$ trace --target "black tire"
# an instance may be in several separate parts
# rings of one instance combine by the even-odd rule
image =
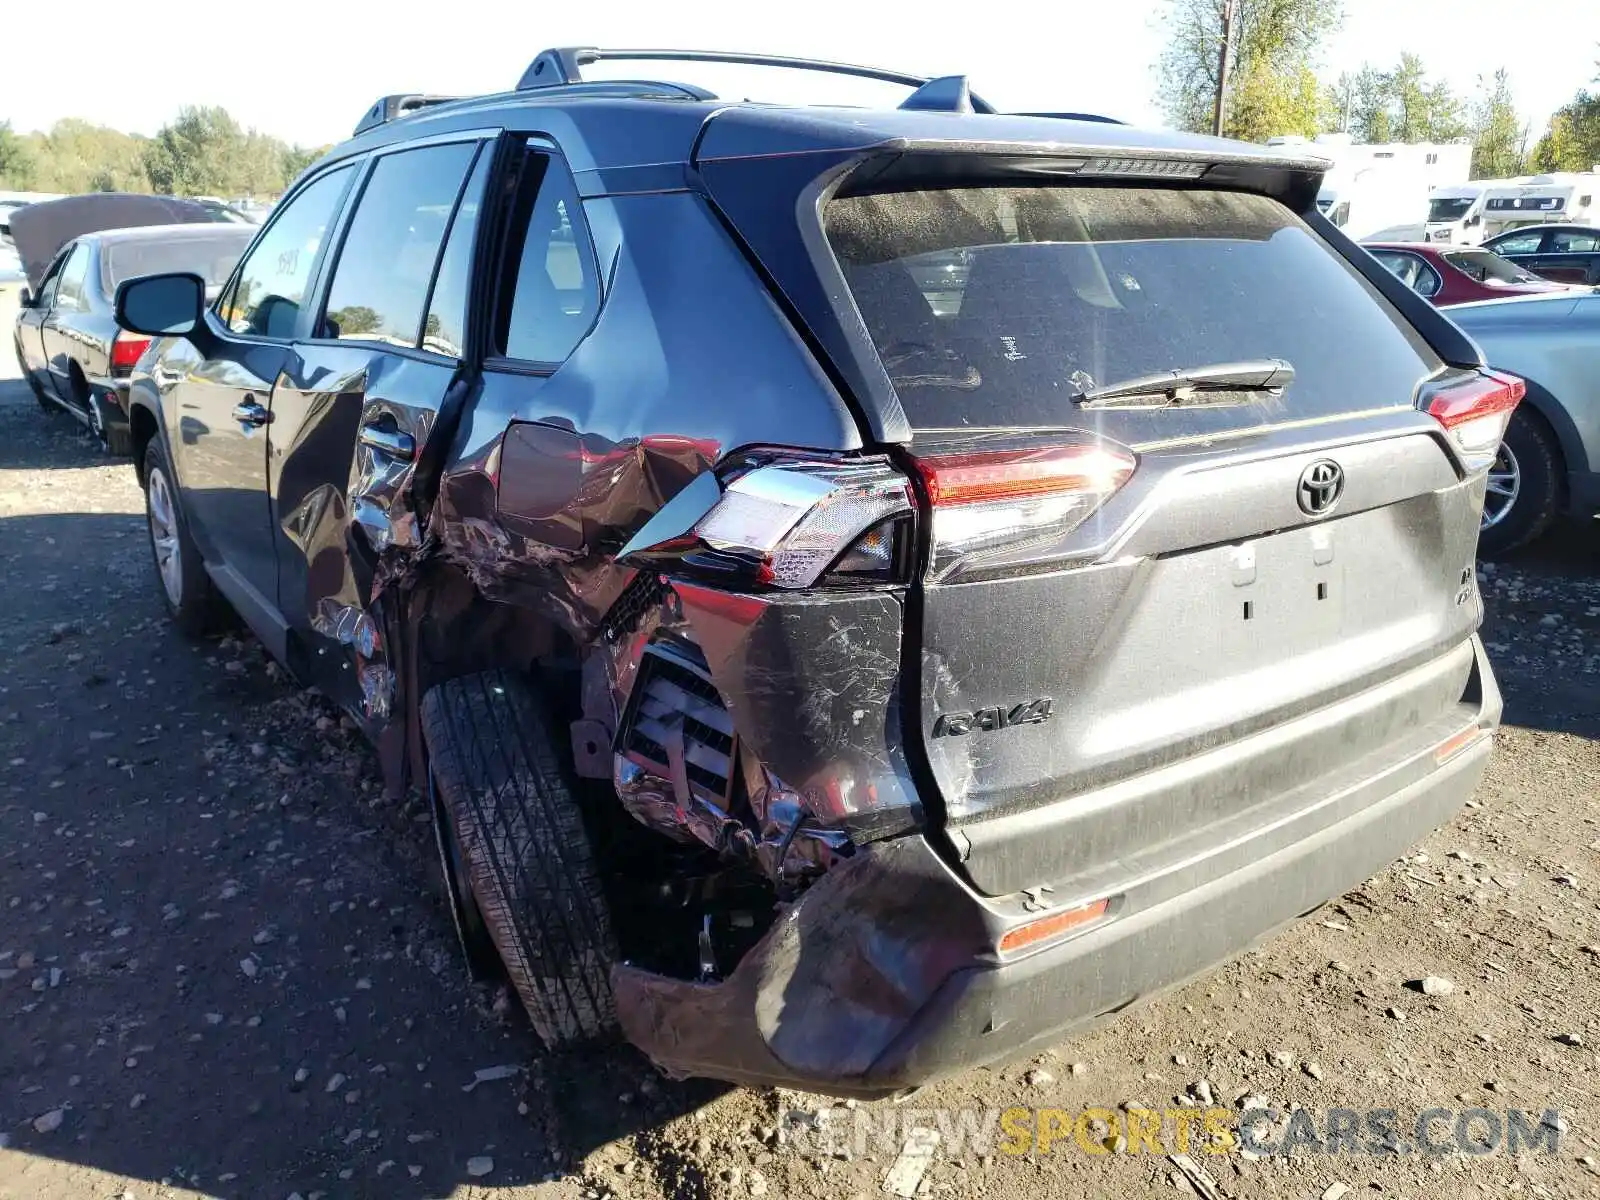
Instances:
[[[451,680],[428,691],[421,704],[422,729],[438,794],[460,848],[482,918],[535,1029],[548,1049],[572,1046],[609,1036],[616,1024],[608,972],[617,955],[609,915],[580,810],[565,781],[547,724],[526,682],[508,671],[492,671]]]
[[[1534,541],[1548,530],[1559,514],[1564,466],[1558,442],[1545,420],[1535,411],[1521,406],[1513,413],[1502,448],[1513,457],[1518,473],[1518,485],[1512,504],[1498,520],[1481,528],[1478,556],[1490,559],[1500,558]]]
[[[430,766],[428,785],[430,809],[442,874],[461,951],[470,979],[481,982],[505,978],[504,966],[474,894],[467,866],[454,825],[445,807]]]
[[[85,377],[75,361],[69,363],[69,381],[71,393],[71,402],[69,406],[75,415],[88,422],[89,428],[93,433],[98,416],[94,397]]]
[[[218,625],[225,604],[206,572],[201,555],[190,534],[181,503],[181,496],[165,457],[160,439],[154,437],[146,447],[144,471],[147,529],[159,588],[173,622],[186,634],[196,637],[204,636]],[[164,569],[164,551],[176,553],[176,569],[169,572]],[[164,490],[168,507],[163,513],[159,493]]]

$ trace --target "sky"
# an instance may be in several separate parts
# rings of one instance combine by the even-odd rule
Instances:
[[[967,74],[975,90],[1002,110],[1090,110],[1138,124],[1161,124],[1154,65],[1164,42],[1161,0],[999,0],[961,8],[980,18],[957,25],[934,15],[958,10],[868,1],[591,0],[576,6],[461,0],[438,3],[341,4],[327,0],[271,0],[264,4],[190,7],[191,19],[146,15],[130,22],[125,4],[79,0],[68,7],[30,2],[13,6],[5,22],[9,51],[0,62],[0,117],[19,131],[43,129],[67,115],[151,135],[185,103],[224,106],[242,124],[302,145],[341,141],[376,97],[394,92],[479,93],[509,89],[540,48],[562,45],[698,47],[784,54],[873,64],[925,75]],[[1600,0],[1345,0],[1346,24],[1326,49],[1319,71],[1328,78],[1368,61],[1389,66],[1408,48],[1462,93],[1502,65],[1508,69],[1519,106],[1538,138],[1550,113],[1600,74]],[[658,77],[697,81],[726,97],[881,104],[905,93],[890,86],[801,74],[665,64],[646,67]],[[27,50],[59,39],[62,14],[70,9],[73,28],[103,31],[110,55],[97,70],[88,56],[98,37],[52,54]],[[646,64],[610,64],[591,69],[595,77],[626,77]],[[244,13],[271,13],[269,20],[247,21]]]

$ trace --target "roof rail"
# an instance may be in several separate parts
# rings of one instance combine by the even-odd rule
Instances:
[[[1098,114],[1075,112],[1026,112],[1012,115],[1041,118],[1070,120],[1123,125],[1127,123],[1118,119]]]
[[[762,54],[700,50],[640,49],[605,50],[592,47],[563,47],[544,50],[532,61],[517,84],[518,92],[583,83],[582,67],[605,60],[622,61],[706,62],[800,70],[858,77],[899,84],[916,90],[904,107],[987,113],[996,111],[966,87],[964,77],[954,76],[934,80],[904,72],[836,62]],[[939,86],[927,91],[932,83]]]
[[[357,124],[353,135],[357,135],[431,106],[456,101],[466,97],[450,95],[413,94],[395,94],[381,97],[370,107]]]

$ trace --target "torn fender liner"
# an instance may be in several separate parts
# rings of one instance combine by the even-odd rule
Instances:
[[[836,865],[781,914],[775,924],[722,984],[700,984],[663,977],[623,964],[612,969],[618,1016],[627,1037],[667,1070],[679,1075],[703,1074],[749,1083],[805,1081],[820,1087],[858,1083],[871,1090],[864,1076],[954,970],[991,950],[979,906],[950,903],[959,886],[923,838],[912,836],[868,847]]]

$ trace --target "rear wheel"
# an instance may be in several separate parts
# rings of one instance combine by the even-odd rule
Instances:
[[[187,634],[200,637],[213,627],[222,601],[205,570],[200,554],[190,535],[177,490],[159,440],[153,438],[146,449],[144,477],[147,511],[147,524],[154,563],[164,599],[174,623]]]
[[[439,788],[430,768],[428,783],[430,806],[441,870],[459,943],[470,978],[481,981],[504,977],[504,970],[494,942],[472,889],[468,868],[453,821],[441,797]]]
[[[609,1034],[616,1023],[608,973],[616,955],[609,914],[579,807],[568,788],[542,712],[525,681],[510,672],[492,671],[451,680],[430,690],[422,700],[422,726],[439,803],[448,824],[440,829],[442,856],[453,841],[470,884],[473,902],[542,1042],[550,1048],[576,1045]]]
[[[1536,412],[1520,406],[1514,413],[1494,464],[1490,467],[1480,534],[1479,556],[1495,559],[1530,543],[1547,531],[1559,512],[1562,463],[1559,447],[1552,431]]]

